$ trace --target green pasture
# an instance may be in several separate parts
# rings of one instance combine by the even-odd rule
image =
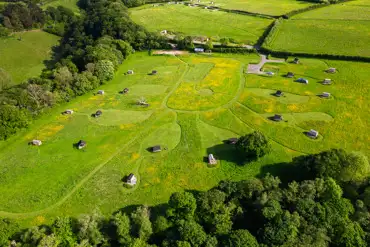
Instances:
[[[50,1],[43,5],[43,8],[52,7],[56,7],[61,6],[69,9],[76,13],[79,13],[79,7],[77,5],[78,0],[52,0],[54,1]]]
[[[277,3],[276,1],[272,0],[219,0],[215,1],[215,5],[225,9],[236,10],[240,10],[260,14],[275,16],[280,16],[292,11],[302,9],[313,5],[315,4],[303,1],[293,0],[281,0]]]
[[[357,0],[355,1],[350,1],[331,5],[324,8],[321,8],[299,14],[292,17],[294,19],[309,19],[332,20],[370,20],[370,0]]]
[[[28,78],[39,75],[44,67],[43,61],[51,59],[53,46],[57,45],[59,37],[48,33],[37,30],[32,31],[16,33],[10,37],[0,39],[0,68],[4,69],[12,77],[13,84],[17,84]]]
[[[370,28],[369,21],[365,20],[327,20],[295,19],[283,21],[277,26],[277,31],[271,32],[264,45],[265,47],[276,51],[285,51],[301,53],[340,55],[370,57],[370,37],[369,39]]]
[[[204,36],[209,37],[216,41],[225,37],[231,38],[240,43],[250,44],[254,44],[263,33],[266,28],[273,20],[264,18],[228,13],[220,11],[213,11],[196,7],[190,7],[182,5],[166,5],[160,6],[147,5],[131,9],[131,16],[134,21],[151,31],[158,32],[165,30],[192,36]]]
[[[99,88],[105,91],[105,95],[86,94],[65,105],[58,107],[34,123],[31,128],[22,132],[6,141],[0,142],[0,160],[2,175],[0,182],[0,216],[20,219],[24,225],[47,223],[57,216],[86,214],[98,207],[103,213],[109,214],[123,207],[138,204],[154,205],[166,202],[173,192],[184,190],[207,190],[222,180],[229,179],[236,181],[252,177],[273,170],[278,170],[281,163],[288,162],[295,156],[319,151],[334,147],[360,151],[370,155],[369,138],[362,133],[368,133],[369,100],[367,78],[370,65],[363,63],[301,59],[301,64],[266,64],[266,68],[276,67],[276,76],[268,77],[242,73],[249,62],[256,62],[257,55],[223,55],[149,56],[145,53],[135,53],[118,70],[114,79]],[[255,162],[241,165],[233,146],[226,144],[225,140],[250,133],[255,130],[262,131],[271,141],[273,149],[272,153]],[[138,184],[132,188],[125,187],[122,179],[132,172],[138,177]],[[283,76],[289,71],[294,72],[296,76],[309,78],[309,85],[303,85]],[[218,165],[210,168],[204,158],[212,152],[218,160]],[[317,140],[310,139],[303,133],[312,128],[321,133]],[[39,139],[44,142],[41,147],[28,146],[27,142],[33,139]],[[80,140],[87,141],[86,149],[78,150],[73,145]],[[145,97],[150,107],[143,107],[136,104],[139,97]],[[316,95],[324,91],[332,93],[332,99],[322,99]],[[268,118],[276,114],[282,114],[285,121],[275,122]],[[325,78],[333,78],[333,85],[325,86],[318,82]],[[338,73],[329,75],[323,71],[328,67],[337,67]],[[149,148],[161,144],[162,152],[153,154]],[[276,90],[283,90],[285,96],[278,98],[271,94]],[[60,115],[64,109],[74,109],[74,115]],[[101,109],[103,113],[98,119],[90,115]],[[121,90],[127,86],[130,90],[128,94],[119,94]],[[135,75],[124,75],[128,69],[134,69]],[[153,68],[159,71],[157,75],[148,75]]]

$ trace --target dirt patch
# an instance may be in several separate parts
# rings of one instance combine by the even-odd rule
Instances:
[[[188,51],[176,50],[158,50],[153,52],[155,53],[153,54],[160,55],[184,55],[189,53]]]

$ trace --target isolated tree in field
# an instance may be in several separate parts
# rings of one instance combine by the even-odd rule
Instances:
[[[271,152],[271,146],[268,140],[261,132],[257,131],[253,132],[253,133],[240,137],[237,143],[236,142],[236,147],[244,157],[245,160],[254,160],[259,158]]]

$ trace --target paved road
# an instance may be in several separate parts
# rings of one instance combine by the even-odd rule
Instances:
[[[248,67],[247,73],[256,74],[265,74],[265,73],[261,71],[261,69],[265,63],[282,63],[285,61],[283,60],[270,60],[266,58],[266,55],[260,54],[261,60],[258,64],[249,64]]]

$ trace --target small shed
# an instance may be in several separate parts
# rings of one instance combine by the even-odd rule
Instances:
[[[294,64],[299,64],[299,58],[295,57],[293,61]]]
[[[96,118],[101,116],[102,115],[102,111],[100,110],[96,111],[96,113],[94,115]]]
[[[234,145],[237,143],[238,139],[239,138],[234,137],[232,139],[231,137],[228,141],[229,144]]]
[[[70,109],[68,109],[64,111],[63,114],[70,115],[74,113],[74,111]]]
[[[294,73],[292,72],[288,72],[286,76],[288,78],[293,78],[294,77]]]
[[[203,53],[204,52],[204,48],[194,48],[194,52],[199,53]]]
[[[311,130],[307,132],[307,136],[311,138],[317,138],[319,134],[318,131],[311,129]]]
[[[323,92],[321,95],[321,97],[326,98],[330,98],[331,94],[327,92]]]
[[[152,70],[151,74],[154,75],[155,75],[159,72],[156,70]]]
[[[129,88],[124,88],[122,92],[125,94],[129,92]]]
[[[87,143],[85,141],[81,140],[77,143],[77,145],[78,149],[82,149],[82,148],[86,147]]]
[[[137,179],[132,172],[127,178],[126,182],[127,184],[132,186],[135,185],[136,185],[137,181]]]
[[[134,71],[133,70],[129,70],[128,69],[127,74],[134,74]]]
[[[35,140],[37,139],[33,140],[29,143],[32,145],[37,146],[41,146],[42,145],[42,141],[40,140]]]
[[[213,165],[217,164],[217,160],[214,158],[213,154],[209,154],[208,157],[208,163],[212,165]]]
[[[330,79],[324,79],[322,83],[324,85],[330,85],[332,82],[332,80]]]
[[[308,80],[304,78],[301,78],[297,79],[297,82],[304,83],[304,84],[308,84]]]
[[[268,74],[266,75],[272,76],[276,73],[269,71],[265,73]]]
[[[154,153],[159,152],[163,151],[162,150],[160,145],[157,145],[152,147],[152,152]]]
[[[336,73],[336,71],[337,73],[336,68],[329,68],[325,71],[328,73]]]
[[[275,93],[275,96],[280,97],[284,95],[284,94],[281,90],[277,90]]]
[[[163,34],[167,34],[167,30],[163,30],[159,33]]]
[[[280,122],[278,121],[283,121],[283,116],[278,114],[275,114],[272,119],[275,121]]]
[[[102,95],[104,95],[105,91],[104,93],[104,90],[98,90],[97,94]]]

